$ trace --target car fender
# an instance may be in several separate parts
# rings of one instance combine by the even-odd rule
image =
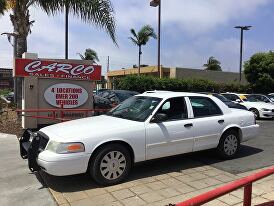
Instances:
[[[230,129],[235,128],[239,129],[240,133],[239,135],[240,139],[241,142],[242,140],[242,134],[241,127],[239,125],[235,124],[230,124],[228,125],[222,130],[221,135],[219,140],[219,142],[222,136],[226,131]]]
[[[91,153],[91,157],[93,153],[94,154],[95,151],[101,146],[108,143],[115,142],[122,142],[130,146],[133,153],[133,157],[135,157],[135,154],[137,154],[136,148],[134,148],[130,142],[125,139],[119,138],[111,138],[107,139],[103,141],[101,141],[94,146],[90,153]],[[145,158],[145,153],[144,155],[144,160]]]

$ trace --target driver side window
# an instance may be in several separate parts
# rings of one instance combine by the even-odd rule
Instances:
[[[162,106],[161,106],[157,112],[157,113],[161,113],[166,114],[168,118],[167,121],[178,120],[187,119],[188,115],[187,114],[187,108],[184,97],[175,97],[177,98],[172,98],[165,101]]]

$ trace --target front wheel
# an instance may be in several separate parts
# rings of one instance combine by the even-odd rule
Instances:
[[[220,156],[224,159],[230,159],[234,157],[237,153],[239,149],[240,143],[238,133],[235,131],[231,130],[231,131],[226,132],[222,135],[221,139],[217,148],[217,150]]]
[[[123,145],[117,144],[110,144],[105,146],[96,154],[91,162],[89,170],[91,175],[96,182],[101,185],[113,185],[118,183],[124,180],[127,176],[130,170],[131,166],[131,156],[129,152]]]
[[[258,110],[253,108],[252,108],[248,111],[250,111],[254,114],[256,119],[259,119],[260,118],[260,114]]]

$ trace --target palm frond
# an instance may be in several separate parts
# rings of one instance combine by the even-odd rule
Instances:
[[[6,0],[0,0],[0,15],[3,15],[5,10],[6,10],[6,5],[7,7],[6,2]]]
[[[129,38],[132,42],[134,45],[139,45],[139,42],[135,39],[133,37],[129,37]]]
[[[84,59],[85,61],[85,57],[80,53],[77,53],[83,61]]]
[[[110,1],[111,0],[54,0],[37,0],[33,3],[40,7],[48,14],[55,15],[55,14],[63,12],[66,6],[68,7],[70,12],[75,16],[79,18],[83,21],[87,23],[91,23],[101,29],[105,30],[111,38],[113,42],[117,45],[116,35],[115,30],[116,32],[116,25],[114,15],[114,9]]]

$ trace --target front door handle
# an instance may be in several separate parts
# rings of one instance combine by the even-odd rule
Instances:
[[[191,123],[187,124],[185,124],[184,127],[188,128],[193,126],[193,124]]]
[[[226,121],[222,120],[218,120],[219,125],[220,124],[222,124]]]

